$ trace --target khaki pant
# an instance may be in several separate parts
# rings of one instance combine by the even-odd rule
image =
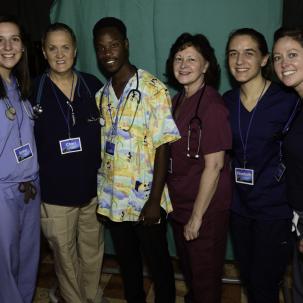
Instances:
[[[67,303],[79,303],[90,302],[97,303],[101,302],[102,294],[100,287],[101,268],[103,259],[104,247],[103,226],[97,219],[96,211],[97,203],[97,199],[93,198],[89,203],[81,207],[71,207],[49,204],[43,202],[41,206],[41,220],[42,230],[50,245],[54,254],[55,271],[59,284],[60,294]]]

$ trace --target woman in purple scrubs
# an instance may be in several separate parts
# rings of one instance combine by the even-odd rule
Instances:
[[[31,303],[34,294],[39,257],[40,241],[40,200],[38,180],[38,169],[36,148],[33,131],[33,114],[30,104],[27,100],[29,93],[29,75],[27,61],[27,53],[23,34],[16,20],[0,15],[0,303]]]
[[[231,133],[228,120],[228,113],[222,98],[215,89],[219,79],[219,67],[213,50],[206,37],[200,34],[194,36],[185,32],[176,40],[171,49],[168,61],[168,75],[172,84],[176,84],[182,90],[173,98],[173,115],[181,135],[181,139],[171,144],[170,173],[168,177],[168,186],[174,210],[171,216],[176,245],[186,283],[189,291],[185,298],[185,302],[200,302],[217,303],[221,302],[221,281],[225,252],[231,194],[231,184],[228,158],[225,151],[231,149]]]
[[[293,259],[293,303],[299,303],[303,302],[303,139],[303,112],[302,109],[298,111],[297,115],[292,123],[289,131],[285,139],[283,153],[287,168],[286,185],[287,183],[287,191],[289,202],[295,213],[294,220],[296,227],[296,232],[298,237]],[[300,103],[302,103],[303,93],[303,29],[282,29],[277,30],[274,37],[273,58],[275,72],[280,80],[288,87],[292,87],[298,94],[300,98]]]
[[[282,134],[286,131],[297,102],[297,97],[269,80],[266,76],[266,69],[269,57],[267,45],[264,36],[254,29],[245,28],[234,31],[229,37],[226,49],[227,59],[230,72],[239,86],[223,95],[230,111],[230,120],[233,136],[233,171],[235,180],[232,204],[231,230],[236,261],[238,261],[242,283],[247,287],[248,303],[277,303],[279,288],[288,262],[291,249],[291,221],[292,213],[287,203],[285,183],[283,172],[285,168],[282,162],[281,147]]]

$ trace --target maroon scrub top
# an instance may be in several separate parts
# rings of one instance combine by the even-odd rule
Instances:
[[[206,86],[197,113],[202,123],[201,142],[198,159],[191,159],[187,157],[188,130],[190,121],[195,115],[198,102],[201,94],[202,88],[184,102],[178,104],[179,93],[173,99],[173,109],[176,105],[180,106],[178,116],[175,121],[181,135],[181,139],[171,144],[170,149],[172,164],[172,172],[169,174],[167,183],[174,210],[171,216],[174,220],[185,224],[190,218],[195,200],[198,193],[201,176],[205,166],[204,155],[221,151],[230,150],[232,145],[231,131],[228,116],[228,111],[221,96],[211,86]],[[229,208],[231,200],[231,175],[228,155],[226,155],[224,167],[221,172],[220,177],[216,191],[205,215],[215,211],[221,211]],[[199,128],[196,118],[191,124],[190,149],[190,154],[195,155],[198,149],[199,133]]]

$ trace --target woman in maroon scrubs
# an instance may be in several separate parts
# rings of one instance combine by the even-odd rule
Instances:
[[[184,32],[172,46],[167,64],[169,80],[173,84],[177,84],[181,90],[173,99],[173,114],[182,138],[171,145],[170,173],[168,179],[169,190],[174,210],[171,216],[176,245],[186,283],[189,290],[185,298],[185,303],[194,302],[220,303],[221,298],[221,279],[225,253],[231,195],[231,183],[228,158],[225,152],[231,148],[231,133],[228,120],[228,112],[224,105],[224,101],[215,89],[219,79],[219,67],[213,50],[206,37],[200,34],[194,36]]]

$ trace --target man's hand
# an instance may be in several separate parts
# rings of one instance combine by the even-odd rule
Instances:
[[[152,225],[158,223],[159,223],[160,217],[160,206],[159,202],[155,201],[151,201],[151,199],[149,199],[145,204],[141,212],[138,220],[143,222],[143,225]]]

